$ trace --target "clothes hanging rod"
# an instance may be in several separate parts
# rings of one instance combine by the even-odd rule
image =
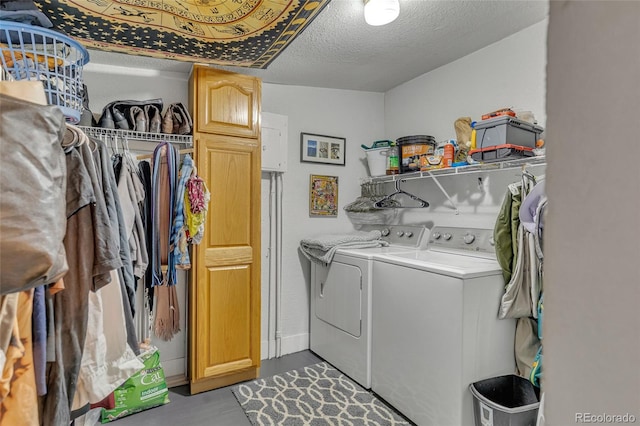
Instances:
[[[148,154],[144,154],[136,156],[137,161],[138,160],[150,159],[154,156],[153,155],[152,153]],[[182,149],[184,150],[180,150],[177,152],[181,155],[186,154],[190,154],[194,153],[194,149]]]
[[[142,132],[132,130],[116,129],[103,128],[99,127],[79,126],[75,126],[79,128],[89,136],[95,137],[101,139],[105,137],[121,138],[130,140],[134,140],[148,142],[163,142],[178,143],[188,145],[193,145],[193,139],[191,135],[185,135],[158,133]]]

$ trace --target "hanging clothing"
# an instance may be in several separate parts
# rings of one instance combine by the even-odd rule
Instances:
[[[180,171],[180,176],[176,190],[175,203],[174,219],[171,238],[173,249],[173,259],[176,269],[190,269],[191,265],[188,249],[188,229],[185,223],[185,191],[188,179],[190,178],[194,167],[192,157],[188,154],[184,157]]]
[[[16,320],[16,315],[19,293],[15,292],[0,296],[0,376],[2,372],[7,358],[7,353],[11,339],[13,327]],[[0,402],[9,390],[7,386],[5,390],[4,385],[9,382],[2,379],[0,379]]]
[[[538,326],[536,321],[531,318],[519,318],[516,323],[515,337],[514,344],[515,347],[516,373],[520,376],[530,380],[531,373],[536,356],[541,347],[540,341],[538,337]]]
[[[180,331],[179,312],[177,293],[175,289],[176,277],[173,249],[170,244],[171,234],[175,210],[174,206],[178,156],[176,151],[171,144],[165,142],[158,145],[154,151],[153,160],[152,214],[153,218],[152,264],[154,289],[157,299],[155,326],[154,331],[157,336],[167,341]]]
[[[194,165],[191,177],[187,180],[184,203],[184,211],[186,216],[187,232],[188,241],[194,244],[200,244],[204,234],[207,213],[210,200],[210,193],[204,181],[197,175],[197,171]]]
[[[115,283],[120,278],[115,270],[111,272],[113,283],[95,292],[91,292],[89,296],[89,312],[87,332],[78,383],[74,398],[73,409],[78,409],[90,403],[99,403],[129,378],[144,367],[128,344],[122,295],[122,288]]]
[[[141,207],[144,202],[145,196],[144,186],[138,174],[138,167],[128,153],[123,154],[124,160],[120,172],[121,176],[118,185],[118,193],[121,203],[126,234],[128,239],[131,256],[133,263],[133,273],[136,278],[142,277],[146,271],[149,262],[146,243],[144,236],[144,226],[141,214]]]
[[[12,335],[7,352],[7,357],[2,374],[3,384],[0,396],[0,425],[5,426],[21,425],[28,426],[35,426],[39,425],[37,392],[35,382],[35,373],[33,363],[32,340],[32,321],[33,289],[18,293],[15,320],[12,331]]]
[[[139,163],[139,169],[145,193],[145,199],[142,208],[142,215],[144,227],[146,247],[148,251],[152,248],[152,241],[153,224],[151,215],[152,209],[152,192],[151,169],[150,164],[144,160]],[[153,283],[153,269],[150,264],[145,273],[143,281],[144,282],[146,302],[151,313],[153,310],[154,290]]]
[[[178,157],[175,148],[167,142],[163,142],[155,148],[152,160],[152,219],[153,223],[152,242],[152,260],[153,286],[166,285],[172,286],[176,284],[176,278],[173,257],[173,250],[169,247],[175,209],[174,209]]]
[[[52,298],[53,309],[51,324],[55,327],[52,334],[54,341],[50,346],[54,351],[53,357],[47,366],[47,394],[41,399],[41,420],[43,425],[52,425],[69,424],[70,418],[71,399],[74,392],[85,339],[88,307],[88,298],[93,282],[95,240],[92,209],[100,209],[100,204],[92,205],[96,202],[90,176],[78,150],[72,145],[66,155],[67,165],[67,232],[65,236],[65,247],[68,253],[69,271],[65,277],[65,290],[57,293]]]
[[[89,292],[98,290],[111,282],[111,270],[118,269],[122,266],[118,244],[112,232],[104,196],[96,191],[98,179],[92,153],[86,141],[77,146],[73,142],[65,147],[67,166],[67,229],[64,241],[70,271],[64,277],[65,289],[53,295],[54,352],[55,360],[47,364],[47,394],[41,398],[41,421],[43,425],[60,425],[69,424],[71,417],[71,410],[80,368],[87,329]]]
[[[46,394],[46,344],[47,336],[45,291],[45,286],[39,286],[34,289],[33,306],[33,316],[32,320],[33,328],[33,351],[34,367],[37,391],[38,396],[42,396]]]
[[[133,275],[133,269],[128,241],[125,230],[123,216],[114,173],[110,163],[110,159],[107,147],[102,141],[92,138],[88,139],[98,147],[94,152],[94,157],[98,166],[100,186],[99,187],[104,197],[109,219],[111,233],[118,242],[118,252],[122,267],[118,268],[118,284],[123,288],[123,299],[125,315],[125,320],[129,345],[135,353],[139,354],[139,346],[133,319],[135,311],[135,279]]]
[[[526,230],[519,218],[519,212],[522,201],[529,194],[536,184],[535,177],[524,170],[520,184],[510,184],[494,229],[494,238],[497,256],[505,277],[509,276],[499,311],[499,319],[510,318],[537,317],[537,305],[540,287],[538,258],[535,253],[535,242],[532,234]]]
[[[521,182],[509,185],[494,229],[494,238],[497,257],[506,281],[505,291],[502,296],[498,317],[502,319],[517,318],[514,345],[517,374],[528,379],[532,378],[532,371],[540,358],[541,345],[537,321],[539,304],[542,288],[541,252],[538,251],[539,231],[537,220],[542,216],[537,210],[537,204],[547,198],[542,195],[544,188],[541,183],[537,183],[536,177],[523,170]],[[533,378],[537,377],[534,371]]]

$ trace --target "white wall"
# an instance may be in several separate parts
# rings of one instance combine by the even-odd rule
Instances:
[[[457,118],[467,116],[479,121],[482,114],[501,108],[508,107],[532,111],[541,125],[545,124],[545,89],[546,37],[547,21],[545,20],[458,60],[416,78],[385,93],[385,133],[390,140],[409,135],[425,134],[434,136],[437,141],[455,138],[454,122]]]
[[[90,62],[84,68],[83,79],[88,88],[90,103],[90,108],[94,114],[99,114],[107,103],[117,100],[143,100],[163,98],[165,109],[170,103],[181,102],[187,107],[188,103],[188,75],[180,73],[132,68],[127,68],[102,64],[94,64]]]
[[[457,118],[467,116],[479,122],[482,114],[503,107],[532,111],[540,124],[544,126],[546,118],[545,110],[546,20],[458,60],[416,78],[385,93],[385,133],[387,138],[394,139],[403,136],[422,134],[433,135],[437,141],[455,138],[454,122]],[[457,206],[460,214],[456,216],[450,204],[434,182],[427,179],[415,180],[402,184],[402,188],[418,195],[430,202],[430,208],[403,210],[396,222],[432,225],[493,227],[498,209],[504,195],[507,184],[517,180],[520,175],[519,170],[506,171],[440,178],[440,182]],[[544,174],[544,167],[530,168],[535,175]]]
[[[283,238],[282,349],[283,355],[309,348],[309,276],[310,262],[297,251],[301,238],[321,234],[352,232],[353,227],[342,208],[360,195],[359,179],[367,175],[363,151],[360,146],[383,138],[383,94],[377,93],[267,84],[263,84],[262,99],[262,110],[288,116],[288,170],[284,175],[284,206],[283,219],[285,231]],[[300,132],[321,134],[346,138],[346,166],[300,163]],[[339,176],[338,212],[338,218],[309,217],[309,182],[311,174]],[[269,205],[264,202],[264,194],[269,188],[269,181],[263,178],[263,216]],[[263,331],[269,314],[263,303]],[[263,282],[263,300],[268,289]],[[267,230],[263,229],[263,239],[268,237]],[[263,264],[267,264],[266,253],[263,253]],[[263,341],[267,338],[263,333]]]
[[[546,395],[546,423],[551,426],[584,423],[576,420],[576,413],[591,413],[595,415],[635,415],[634,423],[640,422],[640,317],[638,313],[640,298],[640,186],[638,129],[640,66],[640,2],[557,2],[553,1],[550,10],[548,69],[548,138],[558,142],[549,146],[548,184],[549,211],[545,232],[546,246],[543,389]],[[615,418],[601,420],[595,419],[593,423],[616,424]],[[604,156],[610,159],[604,168],[599,160]]]

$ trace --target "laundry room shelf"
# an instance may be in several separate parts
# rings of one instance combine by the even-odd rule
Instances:
[[[155,133],[143,132],[119,129],[112,129],[96,127],[82,126],[76,126],[79,128],[89,136],[95,137],[101,139],[108,137],[119,138],[133,140],[156,142],[163,142],[178,143],[191,146],[193,143],[193,139],[191,135],[181,135],[175,134]]]
[[[415,172],[400,174],[365,178],[363,182],[378,182],[405,181],[417,179],[432,179],[448,200],[455,214],[460,214],[457,206],[440,182],[439,183],[438,177],[490,172],[519,168],[524,169],[531,166],[546,166],[546,159],[544,155],[520,159],[485,163],[481,163],[464,166]]]
[[[487,172],[532,166],[542,166],[546,165],[546,160],[545,156],[536,156],[522,159],[502,161],[497,162],[481,163],[464,166],[407,173],[393,175],[377,176],[365,178],[365,182],[384,182],[400,180],[404,181],[409,180],[427,178],[432,178],[451,175],[459,175],[472,173]]]

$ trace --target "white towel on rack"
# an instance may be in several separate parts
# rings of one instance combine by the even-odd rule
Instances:
[[[340,248],[363,248],[389,246],[388,242],[381,239],[381,232],[378,230],[367,232],[360,232],[349,234],[330,234],[302,239],[300,243],[300,248],[302,252],[309,260],[317,263],[326,264],[330,264],[336,251]]]

